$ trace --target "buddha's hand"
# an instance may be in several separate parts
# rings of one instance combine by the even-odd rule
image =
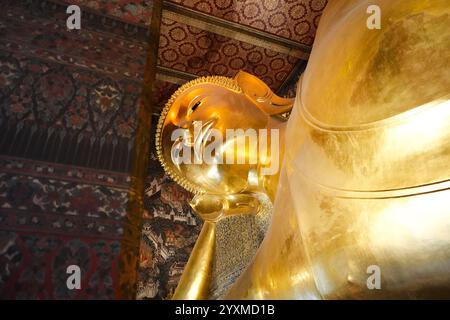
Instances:
[[[234,215],[253,214],[257,214],[260,206],[260,201],[255,193],[239,193],[237,194],[224,195],[208,194],[198,194],[190,201],[190,205],[194,211],[196,213],[205,221],[216,222],[227,216]]]

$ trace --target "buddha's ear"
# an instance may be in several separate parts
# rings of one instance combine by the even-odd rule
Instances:
[[[236,74],[234,78],[237,83],[246,95],[256,102],[257,106],[269,115],[273,115],[282,114],[291,110],[293,106],[294,99],[283,98],[276,95],[262,80],[255,76],[241,70]]]

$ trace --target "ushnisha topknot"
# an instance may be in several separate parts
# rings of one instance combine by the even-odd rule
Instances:
[[[157,125],[156,132],[155,142],[158,159],[166,173],[177,183],[190,192],[197,194],[202,194],[206,192],[205,190],[184,178],[169,165],[164,158],[162,150],[162,132],[165,121],[170,109],[175,101],[183,92],[192,87],[201,84],[213,84],[230,89],[238,93],[243,93],[241,88],[234,79],[222,76],[207,76],[198,78],[186,83],[175,91],[165,105],[162,111]]]

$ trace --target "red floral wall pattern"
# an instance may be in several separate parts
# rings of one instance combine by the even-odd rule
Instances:
[[[298,59],[260,47],[208,32],[167,19],[162,19],[158,64],[174,69],[191,73],[199,76],[218,75],[233,77],[239,70],[245,70],[259,77],[275,90],[283,81],[296,63]]]
[[[322,11],[326,5],[327,0],[214,0],[210,1],[200,0],[170,0],[196,10],[231,21],[246,25],[290,39],[294,40],[306,45],[312,45],[314,37]]]

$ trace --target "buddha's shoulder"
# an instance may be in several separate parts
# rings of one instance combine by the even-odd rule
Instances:
[[[386,119],[448,95],[450,86],[450,44],[448,40],[450,36],[450,5],[445,1],[435,1],[432,6],[429,2],[412,1],[389,1],[381,2],[381,29],[369,29],[366,24],[368,16],[367,11],[357,9],[363,1],[356,2],[359,6],[347,7],[338,6],[327,8],[322,18],[308,66],[303,76],[301,95],[302,105],[312,117],[325,124],[343,126],[363,124]]]

